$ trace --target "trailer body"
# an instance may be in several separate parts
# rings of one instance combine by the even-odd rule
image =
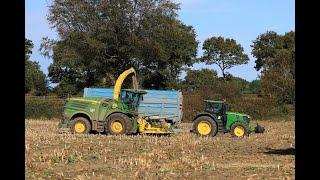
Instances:
[[[181,91],[171,90],[143,90],[148,92],[144,94],[142,99],[138,107],[138,113],[143,116],[156,117],[162,117],[167,119],[170,123],[175,124],[180,123],[183,115],[182,109],[183,107],[182,103],[183,97]],[[87,98],[90,97],[99,97],[112,98],[113,94],[113,88],[84,88],[84,92],[83,97]],[[122,97],[126,94],[121,94]]]

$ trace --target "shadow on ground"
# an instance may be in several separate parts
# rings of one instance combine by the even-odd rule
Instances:
[[[274,149],[269,148],[265,149],[268,150],[263,153],[268,154],[283,155],[295,155],[295,148],[278,149]]]

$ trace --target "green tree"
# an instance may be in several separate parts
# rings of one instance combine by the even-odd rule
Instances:
[[[231,79],[226,81],[224,78],[219,78],[217,77],[217,73],[215,70],[205,69],[206,68],[199,70],[188,70],[184,81],[182,81],[182,88],[180,88],[184,91],[191,92],[196,92],[200,94],[204,99],[226,99],[233,100],[240,97],[241,95],[241,86],[238,80]]]
[[[219,36],[220,37],[211,37],[204,41],[202,49],[204,50],[204,54],[201,58],[201,61],[206,63],[207,64],[216,64],[221,69],[223,77],[226,78],[227,76],[225,70],[231,68],[236,65],[246,64],[249,60],[248,56],[244,53],[244,51],[243,47],[239,44],[237,44],[235,40],[227,38],[225,40],[223,37]]]
[[[238,77],[236,77],[232,76],[230,79],[230,80],[235,82],[242,92],[243,91],[248,91],[249,89],[249,82],[246,80],[242,78]]]
[[[25,93],[31,93],[34,95],[44,95],[48,93],[48,84],[46,79],[46,75],[40,70],[40,66],[38,62],[36,62],[29,60],[30,57],[32,53],[32,49],[34,46],[32,41],[27,39],[25,39]]]
[[[261,80],[257,79],[252,81],[251,81],[249,85],[249,88],[252,93],[260,95],[261,93]]]
[[[293,104],[295,101],[295,33],[291,30],[283,35],[279,35],[273,32],[272,33],[268,32],[259,36],[254,42],[252,46],[253,48],[252,54],[257,58],[256,65],[258,67],[262,70],[261,73],[261,85],[263,93],[271,96],[275,96],[280,104]],[[272,42],[272,47],[264,42],[266,42]]]
[[[32,53],[32,50],[34,46],[33,42],[30,40],[25,38],[25,60],[29,60],[30,57]]]
[[[140,84],[147,88],[167,88],[169,85],[178,81],[178,76],[181,71],[183,66],[191,66],[196,60],[196,55],[198,43],[195,38],[196,34],[192,26],[188,26],[177,19],[178,4],[165,0],[130,0],[108,1],[97,1],[93,0],[85,1],[69,0],[71,1],[57,0],[50,6],[48,19],[51,25],[57,29],[59,36],[59,40],[44,39],[41,48],[42,54],[52,57],[53,61],[49,68],[49,76],[51,81],[55,83],[63,82],[67,84],[75,84],[76,89],[82,89],[83,87],[94,86],[111,85],[121,72],[130,67],[134,67],[139,75]]]
[[[196,90],[198,89],[207,87],[213,84],[217,79],[217,72],[214,70],[212,70],[204,68],[205,69],[197,70],[191,70],[187,71],[187,73],[185,77],[185,80],[181,83],[183,83],[183,88],[187,90]]]
[[[256,58],[255,63],[256,63],[255,68],[258,71],[264,67],[265,67],[269,59],[275,58],[274,57],[277,49],[281,49],[280,37],[279,36],[276,32],[272,31],[268,31],[265,33],[260,35],[253,41],[253,45],[250,46],[254,49],[252,49],[252,55]]]
[[[57,97],[64,98],[69,97],[73,95],[76,95],[78,91],[77,90],[75,86],[76,85],[69,84],[63,81],[61,81],[59,85],[60,86],[57,86],[54,90],[54,92],[59,96]]]

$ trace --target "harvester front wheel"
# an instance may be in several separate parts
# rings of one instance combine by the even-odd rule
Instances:
[[[241,137],[248,136],[248,131],[246,127],[241,123],[236,123],[238,122],[234,123],[231,127],[231,135],[234,137]]]
[[[111,115],[107,118],[106,126],[105,129],[107,130],[107,134],[116,135],[126,134],[127,135],[131,134],[132,128],[132,124],[130,118],[124,114],[119,113],[115,113]]]
[[[88,134],[91,130],[91,125],[89,121],[89,120],[83,117],[78,117],[74,119],[73,120],[72,126],[71,130],[72,128],[72,133],[75,134]]]
[[[205,116],[201,116],[197,118],[196,118],[193,123],[193,132],[197,134],[197,135],[206,136],[212,136],[212,137],[216,135],[218,131],[218,127],[216,121],[211,118],[212,117]]]

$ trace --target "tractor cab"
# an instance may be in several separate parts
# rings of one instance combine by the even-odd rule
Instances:
[[[122,93],[121,99],[123,103],[127,105],[129,110],[137,111],[137,109],[140,103],[143,99],[143,94],[145,94],[148,92],[141,90],[128,89],[124,89],[122,90],[121,91],[121,95]]]
[[[227,105],[225,102],[226,101],[221,101],[205,100],[205,112],[207,112],[211,114],[215,114],[221,121],[222,125],[222,131],[226,131],[227,116],[227,112],[229,109],[228,103]]]
[[[205,100],[205,111],[210,113],[215,114],[218,116],[221,116],[226,115],[226,114],[228,110],[229,109],[228,104],[227,104],[223,101],[219,101]]]

